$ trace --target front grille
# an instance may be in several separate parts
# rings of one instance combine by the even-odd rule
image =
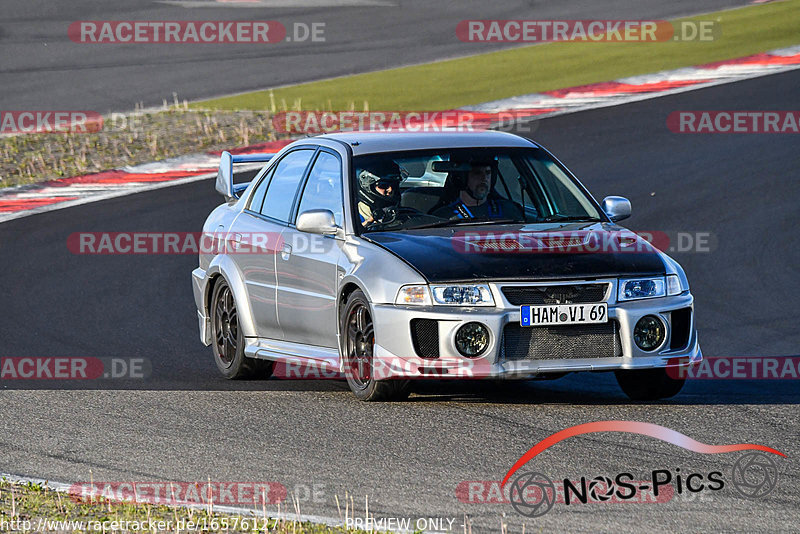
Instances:
[[[621,357],[622,351],[617,321],[610,321],[606,323],[594,324],[522,327],[519,323],[510,323],[505,326],[503,333],[502,358],[509,361],[520,360],[546,360]]]
[[[597,283],[593,284],[555,285],[531,286],[505,286],[500,289],[508,301],[513,305],[573,304],[600,302],[604,300],[608,287],[608,283]]]
[[[675,310],[670,313],[671,331],[670,349],[680,349],[685,347],[689,341],[691,320],[691,308],[684,308]]]
[[[412,338],[412,343],[415,351],[420,358],[433,359],[439,358],[439,342],[438,321],[429,319],[412,319],[410,323]]]

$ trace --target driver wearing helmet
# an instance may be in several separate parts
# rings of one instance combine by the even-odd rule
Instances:
[[[379,161],[360,171],[359,176],[358,209],[362,225],[366,227],[371,224],[392,222],[396,217],[398,207],[400,203],[400,183],[403,179],[400,168],[393,160]]]

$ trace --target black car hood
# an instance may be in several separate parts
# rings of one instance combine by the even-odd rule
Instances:
[[[594,224],[572,224],[566,225],[517,225],[463,226],[443,228],[366,233],[361,236],[390,251],[416,269],[431,283],[474,280],[581,279],[636,275],[665,275],[665,266],[657,251],[630,232],[612,224],[600,223]],[[513,251],[500,251],[496,248],[486,248],[484,244],[501,241],[501,237],[511,243],[522,244]],[[619,247],[620,239],[629,245]],[[629,244],[634,240],[638,240],[635,245]]]

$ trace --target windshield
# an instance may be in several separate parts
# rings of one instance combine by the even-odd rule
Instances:
[[[522,148],[464,148],[381,153],[354,157],[354,189],[357,193],[357,222],[364,232],[473,224],[596,221],[604,220],[593,202],[559,164],[543,150]]]

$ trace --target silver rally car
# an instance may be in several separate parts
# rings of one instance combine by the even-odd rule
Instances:
[[[314,366],[343,374],[355,395],[361,400],[391,400],[407,396],[411,379],[552,378],[575,371],[614,371],[621,388],[634,401],[672,397],[684,386],[679,369],[702,360],[694,323],[693,300],[684,271],[673,259],[615,223],[631,215],[630,203],[622,197],[606,197],[600,205],[562,163],[535,142],[507,133],[487,131],[420,133],[340,133],[300,139],[273,155],[222,155],[216,188],[227,200],[210,214],[203,227],[205,243],[192,278],[202,343],[212,346],[216,365],[227,379],[269,375],[282,366]],[[251,182],[235,185],[233,166],[238,163],[263,164]]]

